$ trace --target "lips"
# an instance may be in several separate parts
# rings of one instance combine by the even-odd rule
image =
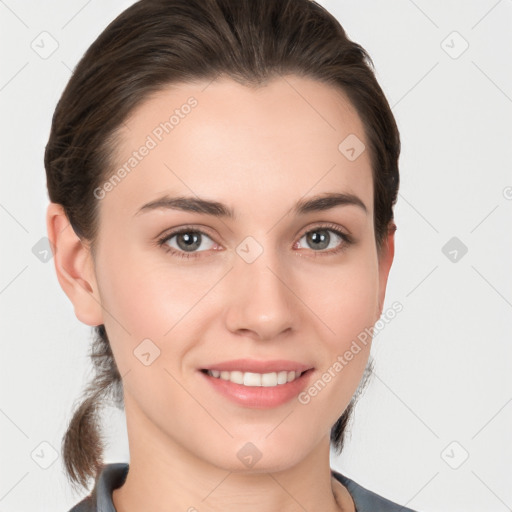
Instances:
[[[238,359],[216,363],[200,369],[199,373],[206,383],[223,397],[240,406],[259,409],[277,407],[290,401],[295,397],[307,386],[315,372],[312,365],[290,360],[270,360]],[[288,376],[287,381],[283,381],[284,375]],[[222,374],[229,379],[220,378]]]

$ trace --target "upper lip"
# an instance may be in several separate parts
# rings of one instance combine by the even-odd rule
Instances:
[[[301,373],[311,368],[313,366],[289,360],[267,360],[267,361],[247,359],[236,359],[238,360],[233,360],[216,363],[204,368],[206,370],[231,371],[236,371],[260,373],[266,373],[284,371],[295,371]]]

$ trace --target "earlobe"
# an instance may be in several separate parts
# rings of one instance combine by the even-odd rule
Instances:
[[[381,316],[383,309],[387,285],[387,282],[391,266],[394,259],[394,235],[397,228],[395,222],[390,222],[387,235],[384,240],[379,258],[379,290],[378,311],[377,320]]]
[[[58,280],[61,287],[71,301],[74,307],[75,314],[80,321],[91,326],[101,325],[103,321],[101,302],[98,290],[92,257],[89,249],[76,234],[71,226],[62,206],[56,203],[50,203],[47,209],[46,221],[48,236],[52,246],[54,257],[54,264]]]

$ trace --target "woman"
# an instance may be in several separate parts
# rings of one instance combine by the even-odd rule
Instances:
[[[105,29],[80,60],[56,108],[45,156],[50,203],[47,213],[48,236],[55,247],[55,265],[59,283],[72,302],[78,319],[96,329],[92,357],[97,374],[74,415],[62,443],[70,482],[84,486],[94,477],[94,489],[71,511],[202,510],[267,510],[378,511],[408,510],[363,487],[329,467],[330,445],[340,453],[350,412],[371,368],[369,331],[382,314],[387,281],[394,254],[393,206],[397,197],[400,143],[397,125],[363,48],[348,39],[338,21],[320,6],[308,0],[141,0],[126,10]],[[103,464],[98,411],[109,397],[126,412],[131,463]]]

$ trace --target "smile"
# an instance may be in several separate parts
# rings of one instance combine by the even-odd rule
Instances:
[[[310,368],[304,371],[286,370],[265,373],[247,372],[236,370],[204,369],[198,372],[209,386],[218,394],[231,402],[243,407],[262,409],[277,407],[291,401],[309,385],[314,373],[314,369]]]

